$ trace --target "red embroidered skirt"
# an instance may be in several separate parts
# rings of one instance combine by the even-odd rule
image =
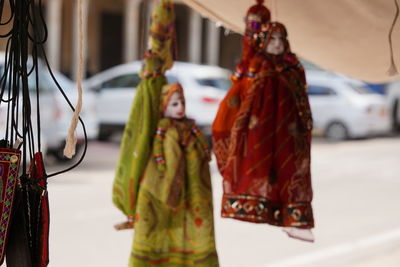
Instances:
[[[310,170],[310,152],[311,130],[305,129],[300,116],[305,112],[300,110],[296,96],[291,90],[305,90],[304,87],[291,88],[290,83],[285,80],[287,76],[277,73],[270,73],[257,76],[249,88],[233,125],[230,138],[230,144],[226,166],[222,174],[224,179],[223,184],[224,193],[222,201],[222,216],[258,223],[267,223],[278,226],[291,227],[312,228],[314,224],[311,202],[312,198],[312,192]]]

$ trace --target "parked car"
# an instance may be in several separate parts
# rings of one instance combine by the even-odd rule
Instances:
[[[66,159],[63,155],[63,150],[73,112],[70,108],[54,82],[46,66],[39,60],[39,93],[40,97],[39,101],[40,107],[41,137],[42,151],[53,156],[58,160],[62,160]],[[81,115],[86,127],[88,139],[95,139],[98,134],[98,124],[95,107],[95,95],[91,92],[84,92],[83,107]],[[77,92],[75,84],[69,79],[57,71],[52,70],[58,82],[73,105],[75,105],[77,100]],[[35,139],[37,139],[37,116],[36,93],[35,79],[33,74],[28,77],[32,114],[32,124],[34,129]],[[2,102],[0,106],[0,139],[4,138],[4,134],[6,129],[7,107],[7,103]],[[78,140],[77,145],[77,152],[81,148],[84,140],[83,128],[78,124],[76,136]],[[0,74],[4,73],[4,53],[0,53]],[[22,119],[21,109],[18,115]]]
[[[365,83],[330,72],[314,70],[306,71],[308,86],[308,94],[313,116],[314,128],[315,132],[324,134],[328,139],[335,140],[341,140],[349,138],[358,138],[365,137],[376,134],[388,133],[390,130],[390,118],[385,98],[381,95],[374,92],[367,87]]]
[[[399,80],[388,83],[386,86],[385,95],[386,95],[389,108],[389,112],[391,117],[392,126],[392,130],[396,133],[400,133],[400,82]]]
[[[128,119],[136,87],[140,81],[139,72],[142,66],[142,61],[135,61],[135,62],[119,65],[104,71],[90,78],[85,81],[85,88],[90,91],[97,93],[97,109],[100,126],[99,139],[106,140],[112,135],[122,131]],[[180,62],[175,62],[173,68],[165,73],[169,83],[177,82],[181,83],[184,89],[186,101],[186,112],[188,117],[196,120],[196,122],[206,133],[210,134],[210,128],[216,114],[220,101],[222,100],[230,86],[230,71],[214,66],[210,66]]]

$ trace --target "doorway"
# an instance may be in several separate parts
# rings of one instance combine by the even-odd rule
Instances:
[[[101,39],[100,62],[100,67],[102,71],[116,65],[123,63],[123,15],[116,13],[103,12],[101,15],[101,34],[100,41]]]

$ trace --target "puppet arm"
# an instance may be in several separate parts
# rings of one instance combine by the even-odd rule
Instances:
[[[200,144],[201,145],[202,151],[204,151],[205,156],[209,162],[211,159],[211,154],[209,144],[206,138],[200,129],[197,125],[193,125],[191,130],[192,134],[196,137]]]
[[[160,201],[167,204],[170,208],[174,209],[178,207],[182,194],[183,186],[184,188],[185,178],[186,164],[184,156],[184,151],[182,147],[179,142],[179,133],[176,127],[171,126],[166,129],[165,133],[165,137],[161,140],[162,144],[164,163],[157,163],[159,170],[163,167],[162,177],[160,181],[162,184],[159,197]]]
[[[165,135],[167,128],[164,122],[164,120],[161,120],[157,128],[155,137],[154,141],[153,152],[154,158],[156,162],[157,166],[157,168],[160,172],[164,173],[166,169],[166,164],[164,150],[164,143]]]

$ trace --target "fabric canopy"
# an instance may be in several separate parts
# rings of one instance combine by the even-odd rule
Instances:
[[[395,78],[399,78],[399,75],[390,76],[386,73],[390,66],[390,55],[389,34],[396,12],[395,0],[271,0],[264,3],[271,11],[272,20],[284,23],[287,27],[292,50],[299,56],[325,69],[338,72],[351,77],[374,83],[386,82]],[[244,17],[249,7],[254,4],[255,0],[182,0],[188,5],[205,16],[236,32],[242,33],[244,29]],[[392,37],[395,62],[400,71],[400,17],[394,28]]]

